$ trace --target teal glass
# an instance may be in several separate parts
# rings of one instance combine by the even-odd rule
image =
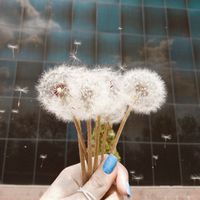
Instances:
[[[187,37],[189,37],[189,26],[188,15],[186,10],[176,9],[167,9],[168,27],[169,36]]]
[[[145,59],[144,58],[144,37],[142,36],[133,35],[129,35],[123,34],[122,37],[122,47],[123,45],[122,51],[122,55],[123,63],[129,66],[135,68],[139,61],[143,63]]]
[[[165,10],[162,8],[154,8],[146,7],[145,10],[145,24],[146,34],[149,35],[156,35],[165,36],[166,34],[166,21]]]
[[[50,30],[59,31],[63,31],[68,30],[71,28],[72,16],[72,2],[68,0],[60,0],[58,1],[54,0],[45,5],[49,5],[49,13],[47,13],[47,17],[51,19],[52,20],[52,24],[49,28]]]
[[[0,84],[1,82],[0,89],[0,96],[11,96],[13,91],[14,77],[15,79],[16,73],[16,62],[12,61],[0,61]]]
[[[121,0],[121,4],[127,4],[132,5],[141,6],[142,4],[142,0]]]
[[[193,9],[200,9],[200,1],[198,0],[189,0],[188,3],[188,8]]]
[[[176,8],[185,9],[186,7],[186,0],[166,0],[166,6],[169,8]]]
[[[200,38],[200,26],[198,25],[200,20],[200,10],[190,10],[188,11],[189,13],[189,18],[191,30],[191,34],[193,38]]]
[[[143,30],[142,13],[142,8],[138,6],[124,5],[122,5],[122,27],[123,27],[122,31],[123,33],[138,34],[143,34]]]
[[[71,36],[70,32],[49,32],[47,36],[46,54],[46,60],[52,62],[65,62],[69,59],[70,53],[71,40]]]
[[[115,33],[119,32],[120,20],[119,6],[118,5],[102,4],[98,4],[97,9],[97,30],[100,32],[106,32]]]
[[[200,70],[200,39],[193,38],[195,39],[192,40],[193,48],[193,52],[194,56],[195,64],[197,70]],[[199,83],[200,85],[200,82]]]
[[[164,7],[164,0],[143,0],[144,4],[144,6],[160,7]]]
[[[73,7],[73,22],[72,26],[73,30],[77,30],[94,31],[96,28],[96,6],[95,2],[86,2],[79,0],[81,1],[75,1]]]
[[[172,40],[172,42],[170,50],[172,65],[174,68],[185,69],[194,69],[192,53],[192,48],[190,39],[186,38],[182,38],[174,37],[170,39]]]
[[[98,51],[97,64],[112,64],[117,65],[119,62],[120,64],[120,38],[119,34],[114,34],[100,33],[102,34],[98,34]],[[107,56],[108,54],[109,56],[109,57]]]

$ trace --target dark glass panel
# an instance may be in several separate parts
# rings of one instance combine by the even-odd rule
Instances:
[[[65,146],[66,142],[43,141],[42,142],[41,140],[38,144],[37,164],[36,172],[36,176],[35,183],[38,184],[51,184],[59,174],[64,168],[65,148]]]
[[[168,145],[164,146],[164,144],[162,145],[153,144],[153,156],[154,164],[155,184],[158,185],[180,185],[180,170],[178,154],[178,146],[176,145]],[[157,159],[155,159],[156,157],[154,156],[157,156]]]
[[[32,184],[34,164],[35,144],[35,142],[25,141],[8,141],[8,145],[6,155],[6,159],[5,172],[3,181],[4,183],[19,184]]]

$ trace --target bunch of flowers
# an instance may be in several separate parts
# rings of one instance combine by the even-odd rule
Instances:
[[[89,69],[84,66],[79,67],[75,66],[61,65],[49,70],[42,75],[37,86],[38,93],[38,98],[44,108],[49,112],[55,114],[57,118],[66,122],[73,121],[77,130],[79,149],[80,159],[82,168],[83,182],[87,180],[97,168],[99,163],[98,158],[99,154],[101,154],[101,161],[104,157],[104,154],[106,150],[106,142],[110,128],[115,123],[120,123],[119,128],[114,138],[110,152],[113,153],[116,151],[116,147],[127,119],[131,112],[146,114],[157,111],[165,101],[166,97],[166,92],[165,85],[161,78],[156,73],[146,69],[136,69],[130,70],[123,74],[113,71],[109,68],[103,68]],[[85,142],[82,129],[81,128],[81,121],[85,121],[87,126],[87,142]],[[92,130],[92,125],[94,122],[94,130]],[[94,155],[94,162],[92,162],[92,158]],[[101,127],[103,126],[103,133]]]

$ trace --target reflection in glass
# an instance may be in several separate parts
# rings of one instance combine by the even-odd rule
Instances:
[[[165,145],[168,147],[164,148],[164,145],[161,145],[153,144],[153,154],[155,154],[159,156],[156,167],[154,165],[155,183],[157,185],[180,185],[180,169],[178,157],[178,146],[176,145]]]
[[[21,99],[21,104],[17,111],[18,112],[12,112],[11,117],[9,133],[9,137],[18,138],[32,138],[36,137],[37,133],[38,122],[38,118],[39,110],[38,103],[36,100],[28,99]],[[16,110],[18,101],[17,99],[14,99],[12,109],[15,110]]]
[[[56,62],[56,61],[61,62],[66,62],[68,59],[70,52],[71,38],[71,34],[68,32],[49,32],[47,36],[46,54],[47,57],[46,58],[47,61],[51,61]]]
[[[4,26],[0,24],[0,58],[4,58],[15,59],[17,56],[19,52],[19,31],[16,29],[14,29],[9,26]],[[17,46],[18,48],[14,50],[14,58],[13,55],[13,50],[9,47],[11,46]]]
[[[122,52],[122,57],[123,63],[131,67],[135,67],[133,66],[137,65],[137,62],[144,62],[144,55],[142,51],[143,51],[144,47],[144,40],[143,36],[135,36],[123,34],[122,37],[122,47],[123,45]]]
[[[193,39],[192,41],[193,47],[194,57],[195,65],[197,70],[200,70],[200,39]]]
[[[189,10],[189,18],[190,22],[191,32],[192,37],[198,37],[199,39],[200,35],[200,27],[196,25],[199,23],[200,19],[200,10]]]
[[[194,73],[193,71],[183,71],[173,70],[174,84],[175,95],[175,99],[176,103],[196,104],[198,103],[197,96],[197,90]]]
[[[180,146],[181,152],[181,161],[183,172],[183,184],[186,185],[200,185],[200,147],[199,145],[182,145]]]
[[[95,62],[95,34],[91,32],[84,33],[84,32],[73,31],[72,34],[72,38],[73,44],[76,41],[81,42],[81,44],[78,49],[77,55],[76,55],[79,60],[80,58],[81,63],[88,64],[88,65],[96,63]]]
[[[75,30],[83,30],[90,31],[95,30],[96,26],[96,6],[95,2],[86,2],[79,0],[77,1],[75,1],[73,7],[73,20],[72,29]]]
[[[169,8],[185,8],[186,6],[186,0],[166,0],[166,6]],[[188,1],[190,2],[192,0]]]
[[[133,113],[134,114],[130,115],[127,121],[123,131],[124,132],[123,136],[125,141],[150,141],[149,124],[149,117],[144,115],[137,115]]]
[[[79,163],[79,156],[78,143],[76,142],[69,141],[68,143],[67,141],[67,145],[66,149],[67,148],[66,152],[67,152],[65,156],[66,156],[66,163],[64,163],[68,166],[73,165]]]
[[[15,84],[14,88],[18,87],[23,88],[28,88],[28,93],[23,95],[25,97],[35,97],[37,96],[36,89],[36,84],[40,75],[41,75],[42,69],[42,63],[38,63],[22,62],[18,62],[17,66],[17,70],[16,75]],[[14,93],[15,97],[18,97],[18,92],[16,92]]]
[[[176,111],[178,126],[178,132],[180,140],[180,142],[185,142],[189,143],[191,142],[193,143],[200,142],[200,109],[198,106],[192,105],[176,105]]]
[[[125,142],[125,165],[130,171],[134,171],[136,176],[139,177],[139,176],[143,176],[143,179],[138,183],[133,177],[133,180],[130,176],[130,181],[131,185],[138,185],[136,184],[145,185],[152,185],[152,172],[151,155],[150,144],[143,144],[131,143]]]
[[[163,8],[150,8],[146,7],[144,11],[145,11],[145,22],[146,34],[149,35],[161,35],[165,36],[166,34],[166,24],[165,9]]]
[[[46,141],[39,141],[38,146],[37,163],[36,174],[36,178],[35,180],[36,184],[51,184],[62,170],[64,169],[64,165],[65,149],[66,142],[62,142]]]
[[[98,34],[98,53],[97,64],[116,64],[120,63],[120,38],[118,34],[112,34],[100,33],[102,34]]]
[[[120,3],[124,4],[128,4],[133,5],[141,6],[142,2],[142,0],[124,0]]]
[[[142,34],[143,34],[142,14],[142,9],[143,8],[134,6],[126,5],[122,5],[122,24],[121,26],[123,27],[122,30],[123,33]]]
[[[8,141],[8,145],[6,154],[6,158],[5,171],[3,182],[5,183],[20,184],[32,184],[33,174],[34,162],[35,146],[35,142],[25,141]]]
[[[170,49],[172,64],[174,68],[187,69],[193,69],[194,66],[193,65],[192,48],[190,39],[188,38],[183,38],[173,37],[172,40],[173,41]]]
[[[63,31],[68,30],[71,28],[71,24],[72,16],[71,17],[72,9],[72,2],[67,0],[61,0],[57,1],[53,0],[54,1],[50,1],[50,17],[52,25],[54,24],[54,26],[49,27],[50,31]]]
[[[22,11],[21,7],[22,3],[21,1],[13,0],[11,1],[1,1],[0,4],[0,25],[8,26],[11,27],[16,28],[20,26],[20,20]]]
[[[174,107],[171,105],[165,105],[156,113],[151,115],[151,123],[152,139],[153,141],[164,142],[166,141],[165,137],[164,136],[171,136],[171,139],[169,140],[167,139],[167,142],[176,142],[177,138],[176,131],[176,127],[175,118]],[[163,138],[162,136],[163,135]]]
[[[40,113],[39,133],[39,135],[40,138],[49,139],[65,139],[66,137],[66,132],[67,128],[66,123],[59,121],[55,116],[50,114],[45,111],[42,110]]]
[[[149,6],[156,7],[157,6],[164,7],[164,0],[154,0],[148,1],[150,0],[144,0],[144,6]]]
[[[2,98],[0,98],[0,136],[1,138],[5,138],[7,133],[9,122],[10,111],[11,107],[12,99]]]
[[[3,163],[4,153],[5,141],[0,141],[0,172],[2,172]],[[0,176],[0,182],[2,185],[2,176]]]
[[[97,7],[97,16],[98,14],[97,23],[97,28],[99,32],[107,32],[118,33],[118,27],[120,26],[120,22],[119,7],[118,5],[104,4],[99,4]]]
[[[168,20],[168,24],[169,34],[170,36],[189,37],[189,27],[187,14],[186,10],[176,9],[169,9],[167,10]]]
[[[44,57],[44,49],[45,31],[46,30],[37,28],[38,29],[32,29],[28,28],[30,29],[24,29],[22,34],[22,38],[21,42],[20,47],[19,59],[26,60],[33,60],[42,61]]]
[[[15,76],[16,70],[16,63],[11,61],[0,61],[0,92],[0,96],[11,96],[13,91],[13,84]]]
[[[200,1],[198,0],[189,0],[188,3],[188,7],[194,9],[200,9]]]

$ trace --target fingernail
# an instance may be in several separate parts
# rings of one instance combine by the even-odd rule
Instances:
[[[107,174],[111,174],[113,171],[116,165],[118,160],[117,159],[113,154],[110,154],[105,161],[103,165],[103,171]]]
[[[127,196],[129,199],[132,195],[131,191],[131,187],[130,186],[128,181],[126,185],[128,186],[126,186],[127,190]]]

